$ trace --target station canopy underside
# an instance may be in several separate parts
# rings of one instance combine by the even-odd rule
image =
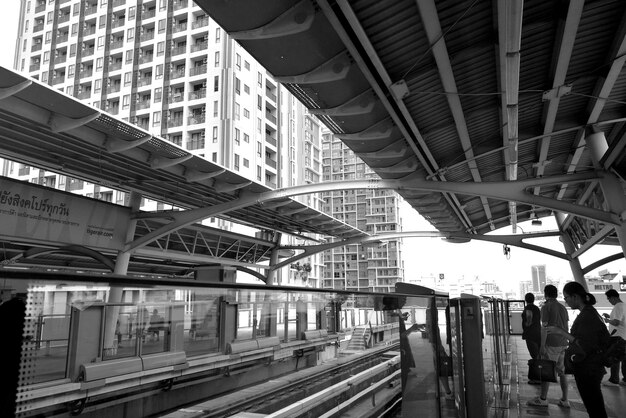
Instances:
[[[411,182],[425,179],[433,182],[492,183],[503,189],[502,182],[529,180],[592,172],[595,168],[585,138],[591,131],[604,133],[609,147],[600,163],[623,180],[625,172],[626,73],[623,66],[626,56],[626,1],[562,1],[354,0],[287,0],[260,2],[253,0],[196,0],[197,4],[330,128],[335,134],[383,179],[400,180],[408,186],[397,191],[440,232],[483,234],[508,225],[554,214],[554,207],[461,192],[410,190]],[[606,200],[597,180],[569,183],[561,178],[557,183],[526,186],[525,194],[606,210]],[[563,227],[580,249],[590,242],[617,243],[613,225],[587,217],[570,216]]]

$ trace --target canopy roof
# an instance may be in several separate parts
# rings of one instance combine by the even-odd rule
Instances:
[[[196,0],[197,4],[309,108],[383,179],[401,180],[406,186],[397,191],[441,232],[481,234],[521,221],[551,215],[556,205],[522,203],[513,198],[495,199],[482,194],[410,189],[413,179],[437,182],[485,183],[535,179],[590,172],[595,169],[585,138],[591,129],[605,133],[609,148],[601,162],[604,168],[625,176],[626,73],[623,66],[626,54],[626,2],[618,0],[582,1],[512,0],[508,1],[408,0],[281,0],[262,2],[255,0]],[[525,194],[606,210],[605,198],[596,180],[569,182],[560,177],[556,184],[525,185]],[[563,226],[580,248],[589,242],[616,241],[612,226],[594,219],[571,216]]]

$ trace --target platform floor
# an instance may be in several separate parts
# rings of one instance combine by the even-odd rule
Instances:
[[[561,395],[559,383],[552,383],[548,395],[549,407],[526,406],[526,402],[540,395],[540,385],[531,385],[527,383],[527,362],[530,357],[525,343],[520,336],[510,337],[511,356],[510,405],[509,418],[546,416],[553,417],[571,417],[576,418],[589,417],[577,390],[573,376],[568,375],[568,386],[571,409],[560,408],[557,403]],[[626,416],[626,386],[612,387],[603,386],[602,390],[609,417],[621,418]],[[604,381],[609,377],[607,370]]]

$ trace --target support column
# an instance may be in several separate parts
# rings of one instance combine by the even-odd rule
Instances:
[[[593,132],[587,135],[585,139],[590,150],[594,165],[601,171],[600,185],[602,189],[605,200],[608,206],[609,211],[619,215],[620,219],[620,225],[615,228],[623,253],[626,254],[626,224],[624,220],[626,217],[626,197],[624,194],[624,190],[619,180],[615,174],[604,169],[604,167],[600,166],[600,162],[607,150],[608,146],[604,133],[600,132]]]
[[[270,255],[269,269],[267,270],[266,281],[266,285],[272,285],[275,277],[276,277],[276,269],[273,267],[278,264],[279,260],[280,241],[281,241],[282,234],[278,232],[274,232],[274,241],[275,245]],[[277,284],[278,285],[282,284],[279,281]]]
[[[115,331],[120,309],[119,305],[112,307],[108,306],[105,321],[104,346],[105,350],[110,350],[115,351]],[[131,251],[119,251],[116,260],[114,270],[114,274],[123,275],[127,274],[130,259],[131,255]],[[111,286],[109,292],[107,304],[118,304],[122,302],[123,291],[123,287],[115,286]],[[129,205],[131,209],[131,213],[137,212],[140,208],[142,196],[136,192],[130,192]],[[128,224],[127,233],[125,239],[126,243],[133,242],[137,220],[131,219]]]
[[[566,253],[569,257],[570,268],[575,281],[579,283],[587,290],[588,288],[586,280],[579,259],[571,256],[577,251],[574,243],[569,235],[563,231],[562,226],[565,220],[566,215],[560,212],[555,212],[555,216],[560,233],[560,239],[563,244]]]

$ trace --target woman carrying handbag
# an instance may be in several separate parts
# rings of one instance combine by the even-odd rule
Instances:
[[[572,368],[578,390],[589,416],[593,418],[606,418],[607,414],[601,389],[601,383],[603,376],[606,372],[602,362],[602,357],[599,352],[609,337],[607,329],[599,315],[593,306],[596,302],[594,296],[588,293],[580,283],[570,282],[564,286],[563,292],[566,304],[573,309],[579,309],[580,313],[575,320],[569,333],[557,327],[546,327],[546,332],[560,335],[567,339],[570,344],[565,354],[572,363]]]

